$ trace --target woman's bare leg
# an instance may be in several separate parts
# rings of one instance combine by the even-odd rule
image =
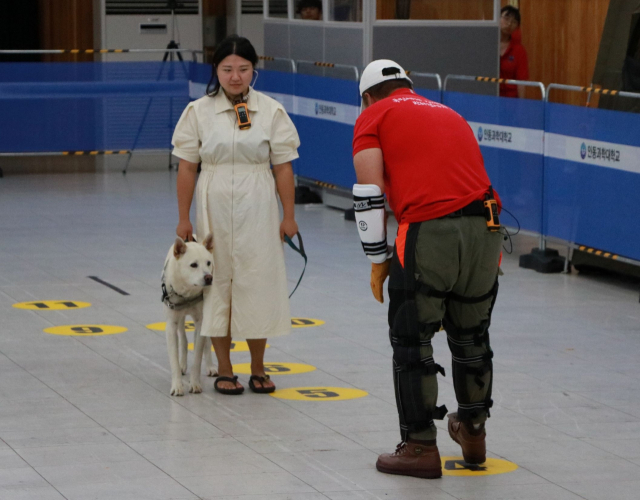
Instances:
[[[211,337],[212,344],[218,361],[218,376],[233,377],[233,369],[230,357],[231,341],[230,331],[226,337]],[[235,383],[222,381],[218,383],[218,387],[222,389],[233,389],[243,387],[237,382]]]
[[[266,375],[264,365],[264,356],[266,347],[267,339],[248,339],[247,342],[251,355],[251,374],[264,377]],[[272,381],[268,380],[262,384],[255,380],[254,383],[257,387],[275,387],[275,385]]]

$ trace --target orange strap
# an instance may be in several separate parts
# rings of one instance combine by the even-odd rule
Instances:
[[[407,233],[409,228],[409,223],[403,223],[399,225],[396,241],[396,250],[400,263],[404,269],[405,249]]]

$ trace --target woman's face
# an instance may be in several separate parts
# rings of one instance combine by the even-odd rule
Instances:
[[[519,25],[514,15],[506,12],[501,15],[501,32],[505,35],[510,36],[517,29]]]
[[[218,79],[221,86],[228,95],[238,95],[246,93],[251,83],[253,75],[253,66],[251,62],[237,55],[229,55],[221,61],[216,70]]]

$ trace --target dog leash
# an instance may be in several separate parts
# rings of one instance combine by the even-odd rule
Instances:
[[[299,279],[294,289],[289,296],[289,299],[294,294],[298,287],[303,277],[306,270],[307,262],[307,256],[305,252],[304,247],[303,241],[299,232],[295,234],[297,235],[299,247],[295,245],[295,244],[289,236],[285,234],[284,239],[285,241],[291,248],[302,256],[304,260],[304,267]]]

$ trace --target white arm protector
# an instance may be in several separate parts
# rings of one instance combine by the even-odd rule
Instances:
[[[371,184],[356,184],[353,186],[354,206],[355,216],[359,234],[365,254],[372,262],[380,264],[384,262],[391,257],[387,244],[385,217],[385,205],[384,198],[379,186]]]

